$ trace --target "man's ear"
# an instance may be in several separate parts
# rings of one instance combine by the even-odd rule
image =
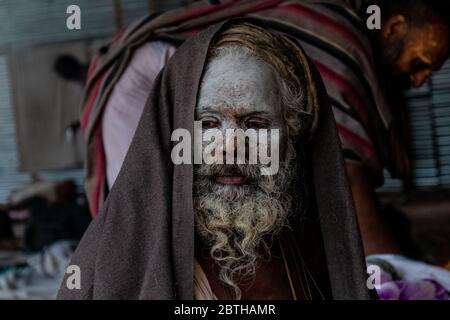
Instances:
[[[409,26],[404,16],[400,14],[394,14],[389,17],[384,23],[384,24],[382,28],[382,35],[385,40],[390,39],[397,39],[402,38],[407,34]]]

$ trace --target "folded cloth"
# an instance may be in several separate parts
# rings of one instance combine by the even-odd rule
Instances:
[[[381,286],[377,289],[380,299],[385,300],[450,300],[450,271],[439,267],[430,265],[423,262],[410,259],[401,255],[391,254],[379,254],[366,257],[367,265],[377,265],[381,267]]]

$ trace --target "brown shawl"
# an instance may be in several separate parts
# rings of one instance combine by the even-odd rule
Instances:
[[[234,19],[210,27],[184,43],[161,72],[150,95],[123,166],[101,213],[94,219],[73,256],[71,263],[81,268],[81,289],[68,289],[66,285],[67,275],[62,284],[58,299],[193,299],[194,248],[193,173],[192,165],[173,165],[170,156],[172,147],[171,134],[175,128],[186,128],[193,132],[194,111],[199,85],[210,44],[216,34],[227,24],[237,21],[257,21],[248,19]],[[348,185],[334,120],[323,85],[315,69],[308,60],[307,64],[313,76],[312,83],[317,89],[316,99],[320,112],[316,131],[309,143],[305,154],[310,156],[306,170],[311,177],[312,185],[309,191],[312,214],[318,216],[332,292],[333,299],[370,299],[370,294],[366,287],[365,263],[351,195]]]

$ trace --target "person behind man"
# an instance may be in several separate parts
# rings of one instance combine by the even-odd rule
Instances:
[[[155,88],[149,97],[125,162],[105,205],[105,210],[92,223],[79,245],[70,264],[78,266],[82,276],[79,289],[71,290],[67,276],[61,286],[59,298],[64,299],[326,299],[370,299],[371,295],[366,285],[364,257],[336,130],[325,90],[316,70],[295,40],[268,31],[258,19],[234,19],[212,26],[187,40],[173,56],[155,82]],[[215,135],[230,132],[258,132],[258,139],[245,142],[243,151],[231,138],[224,141]],[[226,161],[192,163],[191,143],[206,156],[226,156]],[[270,168],[279,159],[277,170],[266,175],[267,164],[249,162],[256,147],[259,160],[263,154],[271,154]],[[176,147],[182,143],[189,147],[181,152],[187,161],[179,163],[174,157]],[[202,122],[200,141],[196,136],[194,120]],[[195,139],[186,141],[177,139],[179,131]],[[269,131],[270,141],[260,135]],[[205,138],[211,130],[216,134],[211,138]]]
[[[400,88],[420,86],[431,74],[441,66],[448,54],[449,1],[418,0],[412,1],[396,0],[379,2],[383,19],[381,30],[370,31],[365,27],[364,15],[367,5],[360,1],[359,11],[348,5],[349,1],[262,1],[217,1],[213,4],[206,1],[198,1],[190,6],[137,22],[118,36],[106,55],[99,55],[92,63],[85,98],[82,126],[88,139],[87,174],[87,190],[93,216],[97,214],[122,165],[147,97],[157,74],[181,42],[208,24],[235,16],[249,15],[258,17],[273,29],[297,38],[316,66],[325,84],[333,110],[351,185],[366,255],[400,252],[393,233],[382,218],[374,189],[383,184],[383,169],[387,167],[394,176],[405,177],[409,173],[408,153],[398,125],[399,104],[393,103],[391,91],[399,95],[393,84],[402,84]]]
[[[388,104],[392,123],[384,143],[390,143],[384,160],[381,165],[388,168],[393,176],[407,179],[410,173],[408,142],[404,137],[404,111],[403,93],[406,88],[418,88],[423,85],[433,72],[439,70],[449,55],[449,29],[450,1],[412,1],[396,0],[380,2],[382,10],[382,29],[373,35],[381,88],[385,94]],[[390,252],[401,252],[394,237],[381,217],[374,189],[381,185],[369,178],[370,171],[358,155],[353,154],[355,161],[351,161],[353,150],[347,150],[344,146],[344,150],[348,155],[347,170],[351,183],[361,229],[367,254]],[[380,131],[375,134],[380,135]]]

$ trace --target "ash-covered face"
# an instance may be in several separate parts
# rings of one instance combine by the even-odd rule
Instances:
[[[264,242],[264,235],[277,233],[285,222],[291,206],[291,200],[287,192],[295,175],[297,167],[294,160],[292,141],[288,138],[282,111],[281,78],[271,66],[257,57],[245,47],[220,47],[207,64],[200,88],[198,102],[196,109],[196,121],[202,120],[203,131],[214,128],[222,131],[224,136],[227,129],[256,129],[278,129],[280,138],[278,146],[271,145],[271,150],[280,150],[280,167],[276,175],[261,175],[261,164],[203,164],[195,166],[194,193],[196,230],[211,250],[211,254],[221,268],[221,279],[239,292],[236,280],[254,273],[261,246]],[[229,140],[225,142],[223,152],[227,152],[232,145]]]
[[[267,130],[277,129],[279,133],[279,141],[258,141],[252,144],[247,140],[245,146],[246,160],[250,153],[258,154],[260,145],[265,144],[267,148],[282,155],[285,150],[286,129],[283,122],[279,83],[280,79],[271,66],[258,58],[246,48],[234,46],[220,49],[219,54],[210,60],[207,66],[200,89],[198,102],[196,110],[196,121],[202,121],[202,130],[215,129],[220,131],[225,140],[219,142],[221,146],[220,152],[234,154],[237,159],[237,144],[234,138],[227,139],[227,130],[244,130],[252,129],[257,132],[262,129]],[[273,188],[278,176],[261,176],[261,164],[238,164],[234,164],[202,164],[196,168],[196,175],[197,181],[201,181],[208,191],[220,196],[225,200],[231,201],[246,197],[254,197],[257,191]]]
[[[278,141],[271,140],[269,133],[267,141],[261,140],[251,144],[247,139],[244,161],[249,164],[248,154],[257,154],[262,144],[278,155],[284,151],[280,144],[284,139],[284,126],[282,118],[280,92],[278,85],[279,79],[274,71],[268,64],[252,55],[244,48],[235,47],[229,49],[218,57],[211,60],[207,67],[200,90],[196,114],[196,120],[202,121],[203,132],[209,129],[219,130],[225,141],[219,141],[221,152],[235,158],[236,162],[238,157],[237,144],[234,137],[227,137],[227,132],[239,130],[245,131],[249,129],[259,133],[261,129],[269,131],[274,129],[278,129],[279,137]],[[211,175],[211,180],[225,190],[252,185],[256,182],[257,176],[238,171],[235,166],[227,165],[222,167],[218,173],[214,171],[218,169],[210,166],[208,170]],[[204,147],[208,144],[204,142]]]

